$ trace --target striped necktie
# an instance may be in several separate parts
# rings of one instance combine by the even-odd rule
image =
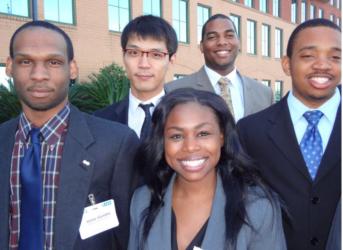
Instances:
[[[229,87],[230,81],[230,80],[224,77],[221,77],[218,82],[220,89],[220,94],[223,99],[224,99],[227,104],[230,111],[233,117],[234,117],[234,112],[232,103],[231,92]]]

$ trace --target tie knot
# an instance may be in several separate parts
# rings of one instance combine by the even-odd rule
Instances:
[[[36,128],[32,128],[30,132],[31,142],[33,144],[40,144],[40,129]]]
[[[218,82],[219,86],[224,87],[228,86],[230,82],[231,81],[227,78],[225,77],[221,77],[223,78],[220,78]]]
[[[140,107],[144,110],[145,114],[151,115],[150,114],[150,108],[154,106],[152,103],[146,104],[141,104],[143,103],[139,104],[139,108]]]
[[[319,121],[323,115],[323,113],[322,112],[318,110],[313,110],[315,111],[308,111],[303,114],[303,115],[307,121],[310,125],[317,126],[317,125]]]

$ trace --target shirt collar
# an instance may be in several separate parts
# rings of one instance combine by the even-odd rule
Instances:
[[[55,144],[57,141],[62,135],[64,130],[67,126],[68,121],[70,112],[70,108],[69,104],[66,104],[63,108],[62,110],[61,110],[41,127],[40,130],[43,140],[47,142],[49,144]],[[19,138],[21,138],[26,141],[28,141],[29,133],[33,126],[32,124],[27,118],[24,112],[22,112],[19,119]]]
[[[330,123],[334,123],[336,118],[336,114],[340,103],[340,99],[341,99],[339,91],[337,87],[333,96],[323,104],[319,107],[315,109],[312,109],[303,104],[299,99],[294,96],[292,91],[290,91],[287,100],[291,116],[293,121],[296,122],[302,119],[303,115],[306,111],[315,110],[320,110],[323,114],[329,121]]]
[[[129,108],[134,110],[138,109],[140,103],[141,104],[147,104],[152,103],[155,108],[160,101],[161,99],[165,94],[165,90],[164,89],[158,94],[152,98],[144,101],[139,100],[139,99],[132,94],[131,90],[130,88],[129,95]]]
[[[234,68],[228,75],[224,76],[223,76],[219,74],[215,71],[208,67],[209,66],[204,65],[204,68],[206,72],[213,87],[215,88],[220,78],[225,77],[230,80],[232,84],[235,84],[237,78],[239,78],[238,73],[236,67],[234,67]]]

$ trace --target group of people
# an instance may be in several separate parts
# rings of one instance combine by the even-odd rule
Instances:
[[[225,15],[217,14],[210,17],[203,27],[200,49],[204,56],[205,64],[198,72],[166,84],[165,77],[169,65],[175,62],[178,43],[175,31],[164,19],[149,15],[137,17],[128,23],[121,35],[124,65],[130,82],[130,94],[121,101],[89,115],[81,112],[67,101],[69,81],[77,77],[78,71],[70,38],[64,31],[49,22],[41,21],[28,22],[17,29],[10,40],[10,53],[6,65],[6,72],[13,80],[22,108],[20,116],[0,125],[0,186],[0,249],[38,250],[43,249],[104,249],[227,250],[340,249],[341,141],[341,90],[338,86],[341,80],[341,30],[337,25],[326,19],[315,19],[304,22],[294,29],[287,44],[287,54],[282,59],[282,69],[292,80],[292,90],[279,102],[274,105],[271,89],[240,73],[235,65],[240,43],[233,22]]]

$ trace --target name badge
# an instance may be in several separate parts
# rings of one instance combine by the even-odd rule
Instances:
[[[113,199],[96,204],[86,207],[83,214],[81,223],[79,231],[81,239],[85,239],[115,227],[119,225],[119,222],[116,213]]]

